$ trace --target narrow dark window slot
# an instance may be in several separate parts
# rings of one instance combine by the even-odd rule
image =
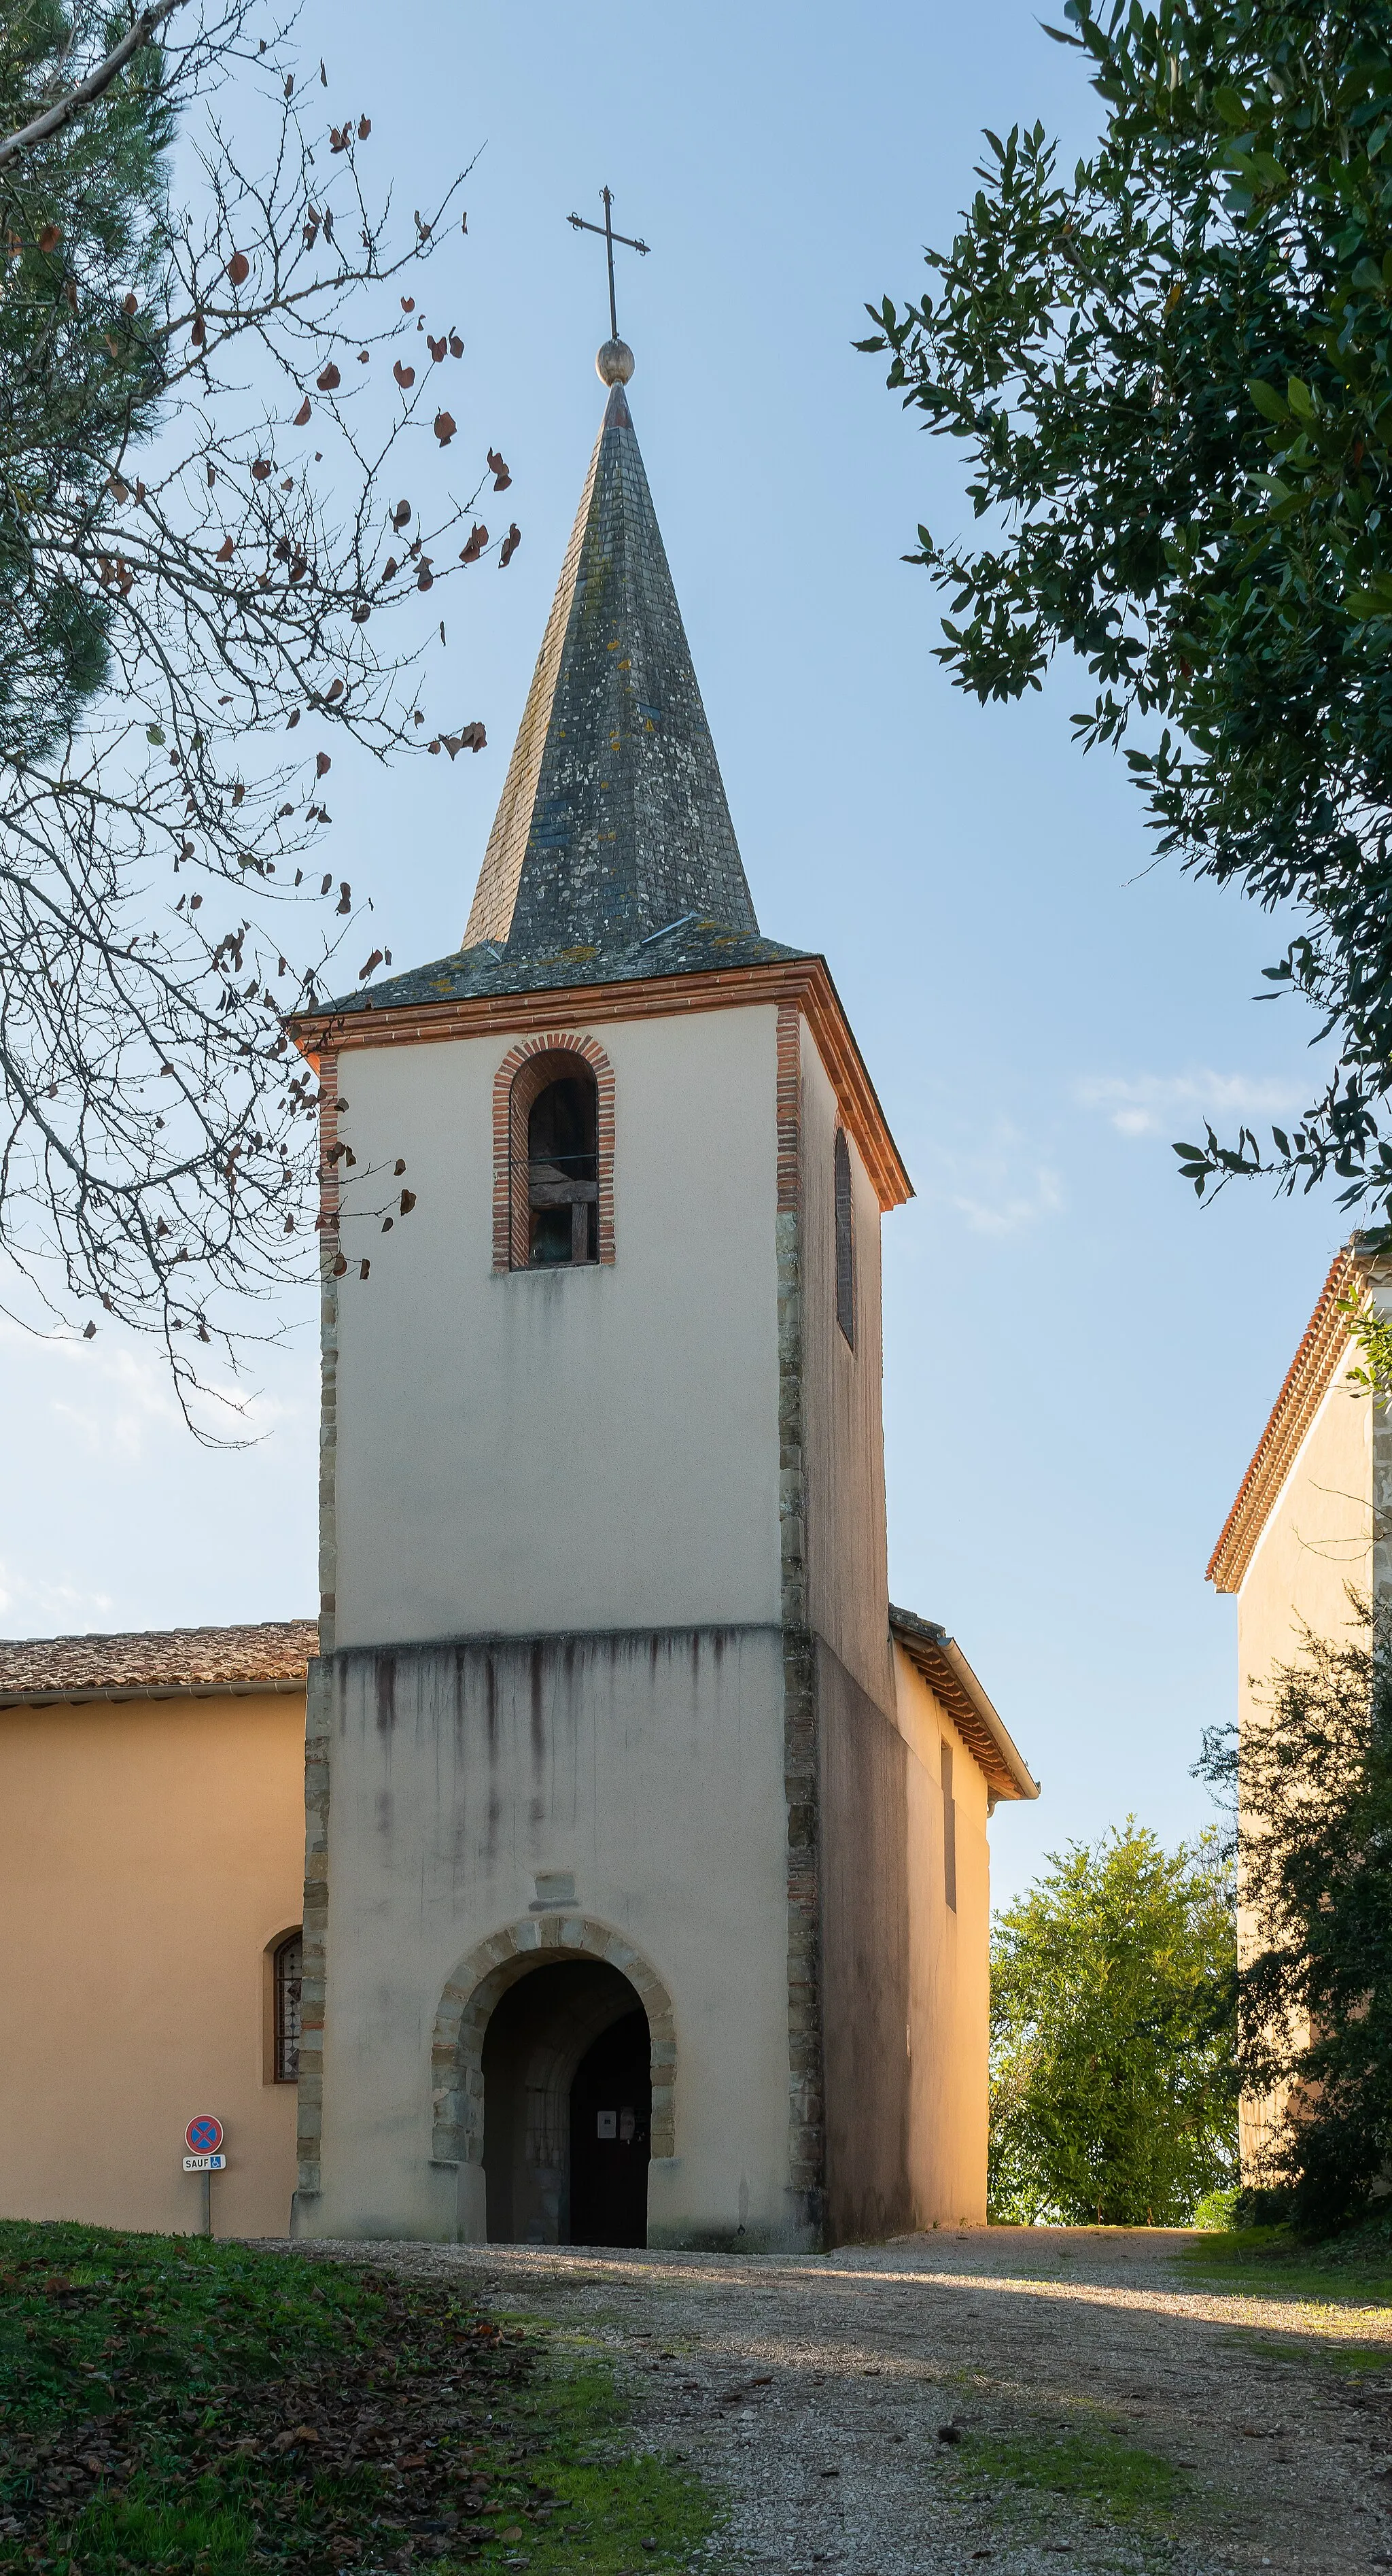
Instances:
[[[276,2082],[297,2082],[301,2024],[302,1955],[302,1934],[297,1932],[279,1945],[274,1955],[274,2073]]]
[[[945,1741],[941,1741],[941,1776],[944,1812],[944,1868],[946,1904],[950,1910],[957,1911],[956,1826],[955,1798],[953,1794],[953,1750]]]
[[[837,1322],[849,1347],[854,1350],[856,1337],[856,1295],[852,1177],[848,1144],[844,1131],[837,1129],[834,1158],[836,1301]]]

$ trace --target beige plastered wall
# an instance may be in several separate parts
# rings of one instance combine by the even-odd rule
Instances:
[[[986,2213],[988,2114],[990,1866],[987,1780],[939,1702],[905,1654],[895,1647],[898,1725],[908,1750],[908,1837],[910,1881],[909,2042],[911,2073],[912,2182],[917,2225],[984,2224]],[[941,1746],[952,1748],[956,1854],[956,1910],[946,1904]]]
[[[511,1034],[343,1054],[340,1127],[364,1170],[405,1157],[418,1206],[384,1238],[343,1230],[350,1264],[338,1302],[336,1693],[331,1740],[322,2191],[296,2218],[305,2232],[477,2237],[484,2225],[482,2171],[432,2163],[431,2035],[444,1988],[478,1947],[529,1918],[541,1876],[570,1872],[580,1911],[624,1936],[671,1995],[677,2037],[676,2154],[650,2170],[650,2224],[655,2239],[786,2242],[789,2217],[786,1813],[779,1522],[776,1009],[762,1004],[657,1020],[584,1023],[612,1064],[615,1086],[614,1265],[506,1275],[493,1272],[493,1089]],[[370,1282],[353,1274],[370,1247]]]
[[[1348,1586],[1367,1595],[1372,1577],[1372,1402],[1364,1391],[1349,1388],[1348,1369],[1358,1363],[1354,1352],[1331,1383],[1271,1511],[1238,1593],[1239,1684],[1241,1723],[1249,1723],[1275,1665],[1293,1662],[1299,1657],[1302,1628],[1341,1642],[1352,1634]]]
[[[801,1033],[803,1141],[804,1371],[810,1622],[857,1685],[888,1713],[894,1706],[888,1623],[886,1506],[883,1439],[880,1209],[853,1138],[847,1136],[852,1184],[856,1306],[855,1347],[849,1347],[837,1321],[834,1173],[835,1135],[840,1122],[834,1090],[805,1021]]]
[[[213,2182],[215,2233],[259,2235],[286,2231],[295,2180],[295,2086],[271,2082],[269,1947],[300,1922],[303,1855],[303,1693],[240,1695],[0,1709],[0,2214],[33,2219],[77,2219],[141,2230],[195,2231],[201,2223],[201,2184],[181,2170],[186,2122],[198,2112],[213,2112],[227,2128],[229,2168]]]
[[[823,1960],[830,2218],[833,2238],[878,2236],[902,2227],[983,2222],[986,2190],[989,1871],[986,1781],[943,1708],[889,1635],[883,1421],[881,1209],[850,1133],[856,1296],[855,1348],[848,1346],[836,1316],[834,1153],[839,1116],[835,1091],[806,1023],[802,1030],[804,1382],[810,1615],[819,1650],[819,1716],[823,1746]],[[953,1748],[957,1881],[957,1911],[946,1906],[941,1747]]]
[[[1261,1723],[1274,1667],[1299,1661],[1305,1629],[1337,1643],[1352,1642],[1356,1624],[1347,1589],[1367,1595],[1372,1581],[1373,1489],[1373,1406],[1366,1392],[1349,1387],[1348,1372],[1359,1360],[1352,1351],[1332,1381],[1271,1510],[1238,1593],[1239,1727],[1244,1732]],[[1242,2102],[1240,2122],[1242,2165],[1247,2180],[1259,2181],[1262,2150],[1279,2103],[1248,2096]],[[1250,1938],[1250,1918],[1239,1908],[1239,1941]]]
[[[832,2241],[874,2240],[915,2228],[980,2223],[985,2217],[986,2172],[989,1869],[986,1783],[947,1715],[908,1659],[895,1648],[897,1706],[889,1720],[865,1697],[823,1676],[823,1945],[829,2218]],[[947,1905],[942,1746],[953,1752],[957,1908]]]
[[[492,1087],[511,1035],[346,1051],[340,1061],[341,1134],[359,1158],[345,1190],[347,1271],[339,1295],[336,1636],[339,1647],[460,1636],[776,1621],[780,1615],[776,1193],[776,1009],[761,1005],[646,1021],[587,1022],[615,1073],[615,1265],[498,1274],[492,1270]],[[385,1235],[350,1212],[392,1198],[392,1187],[362,1175],[405,1158],[418,1204]],[[356,1276],[361,1253],[372,1259],[368,1283]]]
[[[649,2167],[649,2226],[653,2242],[777,2244],[788,2242],[788,2069],[781,1642],[777,1630],[742,1629],[341,1653],[336,1662],[329,1834],[329,1919],[322,2192],[296,2224],[313,2235],[483,2239],[487,2226],[481,2166],[432,2162],[432,2038],[445,1988],[474,1989],[487,1969],[463,1965],[502,1932],[540,1939],[538,1878],[572,1877],[575,1914],[619,1933],[671,1996],[675,2034],[675,2154]]]

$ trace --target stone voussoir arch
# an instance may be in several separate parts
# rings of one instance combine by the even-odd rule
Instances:
[[[649,2022],[652,2084],[651,2154],[654,2159],[675,2155],[676,2046],[672,2000],[661,1980],[622,1934],[596,1918],[569,1913],[529,1918],[496,1932],[465,1954],[443,1989],[432,2039],[432,2162],[451,2165],[482,2164],[484,2145],[484,2085],[481,2054],[489,2018],[503,1992],[541,1964],[586,1959],[612,1966],[627,1978],[641,2000]]]

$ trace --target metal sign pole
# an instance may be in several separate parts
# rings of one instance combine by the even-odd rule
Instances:
[[[225,2168],[227,2159],[223,2152],[224,2134],[222,2123],[212,2114],[199,2114],[189,2121],[185,2134],[186,2153],[183,2160],[185,2172],[197,2172],[201,2183],[201,2233],[206,2240],[213,2236],[212,2208],[212,2174]]]

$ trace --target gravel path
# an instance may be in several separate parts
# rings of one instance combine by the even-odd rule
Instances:
[[[710,2559],[718,2575],[959,2576],[1046,2576],[1065,2557],[1077,2570],[1269,2568],[1313,2575],[1392,2564],[1392,2313],[1192,2289],[1178,2251],[1193,2239],[1167,2231],[982,2230],[941,2233],[793,2261],[518,2247],[345,2246],[333,2250],[416,2274],[464,2273],[491,2299],[602,2340],[638,2377],[647,2440],[694,2465],[725,2497],[729,2515]],[[1115,2438],[1180,2468],[1182,2497],[1157,2537],[1113,2522],[1082,2494],[1051,2494],[1049,2456],[1063,2437]],[[1040,2484],[1022,2483],[1020,2465],[1032,2463]],[[1385,2372],[1369,2346],[1388,2346]]]

